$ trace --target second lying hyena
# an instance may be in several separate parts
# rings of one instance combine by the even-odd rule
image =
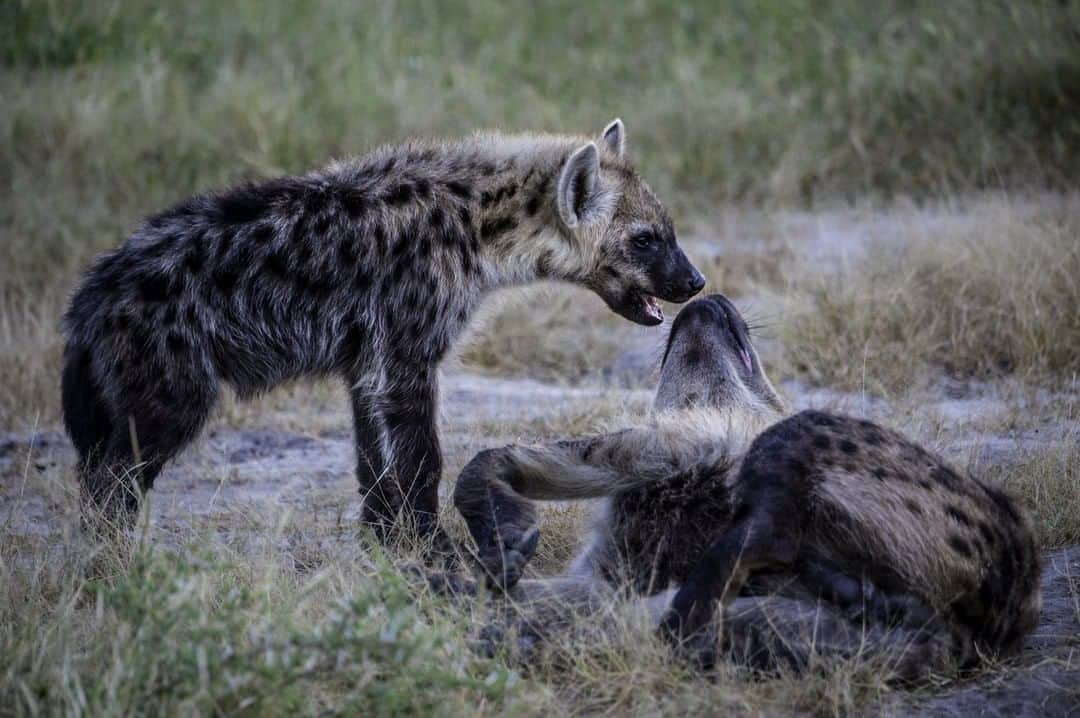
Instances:
[[[1004,654],[1016,649],[1038,621],[1040,561],[1029,519],[1013,500],[995,487],[952,469],[941,459],[894,432],[868,422],[814,410],[790,416],[764,373],[742,318],[726,298],[716,295],[687,304],[672,324],[651,419],[641,425],[610,434],[533,446],[514,446],[482,452],[462,471],[454,498],[477,544],[480,561],[492,581],[520,603],[538,605],[546,614],[525,624],[539,634],[560,623],[558,614],[626,590],[644,604],[666,636],[679,639],[711,627],[715,609],[725,604],[723,644],[728,655],[761,666],[779,659],[804,666],[812,644],[820,652],[852,656],[868,649],[896,649],[901,658],[892,669],[904,677],[985,654]],[[534,499],[579,499],[604,498],[594,534],[565,577],[551,581],[519,579],[538,542]]]
[[[482,135],[449,144],[420,142],[384,149],[307,174],[195,197],[146,220],[122,246],[97,258],[74,295],[66,316],[67,342],[62,392],[65,423],[80,456],[84,495],[108,508],[132,509],[164,465],[199,433],[226,382],[246,398],[299,376],[342,375],[351,393],[364,517],[377,526],[391,526],[404,507],[424,534],[434,529],[441,458],[436,428],[436,367],[483,298],[494,289],[545,279],[563,280],[593,289],[615,312],[649,326],[663,321],[656,298],[682,303],[701,290],[704,280],[678,247],[669,214],[624,156],[624,125],[616,119],[596,142],[576,137]],[[136,491],[126,490],[120,479],[126,472],[135,478]]]

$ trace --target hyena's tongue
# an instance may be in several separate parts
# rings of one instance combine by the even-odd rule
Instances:
[[[644,307],[646,314],[655,319],[659,322],[663,322],[663,312],[658,301],[655,297],[644,295]]]
[[[753,369],[752,361],[748,351],[744,348],[740,346],[739,352],[742,360],[748,371],[752,373]]]

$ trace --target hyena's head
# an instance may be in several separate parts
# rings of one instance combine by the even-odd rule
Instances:
[[[694,301],[681,310],[672,324],[662,362],[660,379],[654,402],[655,410],[683,409],[695,407],[744,410],[767,419],[779,419],[786,411],[786,406],[765,374],[745,321],[730,300],[718,293]]]
[[[584,270],[577,280],[597,293],[613,311],[634,322],[646,325],[661,324],[664,315],[656,299],[679,303],[687,301],[704,287],[705,279],[687,258],[677,243],[672,222],[664,206],[624,158],[625,132],[622,120],[615,119],[603,132],[599,141],[582,145],[567,157],[559,176],[556,199],[559,216],[571,241],[581,248],[586,259]]]

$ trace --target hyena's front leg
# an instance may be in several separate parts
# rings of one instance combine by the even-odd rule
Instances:
[[[396,485],[387,474],[385,431],[380,404],[374,389],[366,383],[354,383],[350,388],[357,459],[357,475],[361,495],[364,499],[363,520],[380,532],[392,525],[400,505]]]
[[[437,530],[438,489],[442,468],[442,457],[437,431],[437,379],[434,367],[419,370],[411,367],[396,367],[387,372],[390,384],[384,393],[382,411],[391,457],[389,472],[393,477],[400,503],[410,514],[420,536],[432,536]]]
[[[513,587],[520,579],[524,567],[531,558],[537,546],[539,533],[536,523],[537,514],[534,503],[515,491],[515,485],[520,485],[518,470],[510,447],[482,451],[467,464],[455,485],[454,498],[455,504],[465,521],[477,547],[479,563],[491,586],[506,589]]]

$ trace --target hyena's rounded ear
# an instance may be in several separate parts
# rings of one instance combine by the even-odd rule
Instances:
[[[591,142],[570,153],[558,181],[557,190],[557,205],[560,216],[568,228],[575,229],[579,224],[586,223],[598,208],[597,201],[599,193],[598,178],[600,169],[598,150],[595,143]]]
[[[625,148],[625,127],[623,122],[620,118],[616,118],[606,126],[601,135],[603,144],[607,150],[616,156],[622,158]]]

